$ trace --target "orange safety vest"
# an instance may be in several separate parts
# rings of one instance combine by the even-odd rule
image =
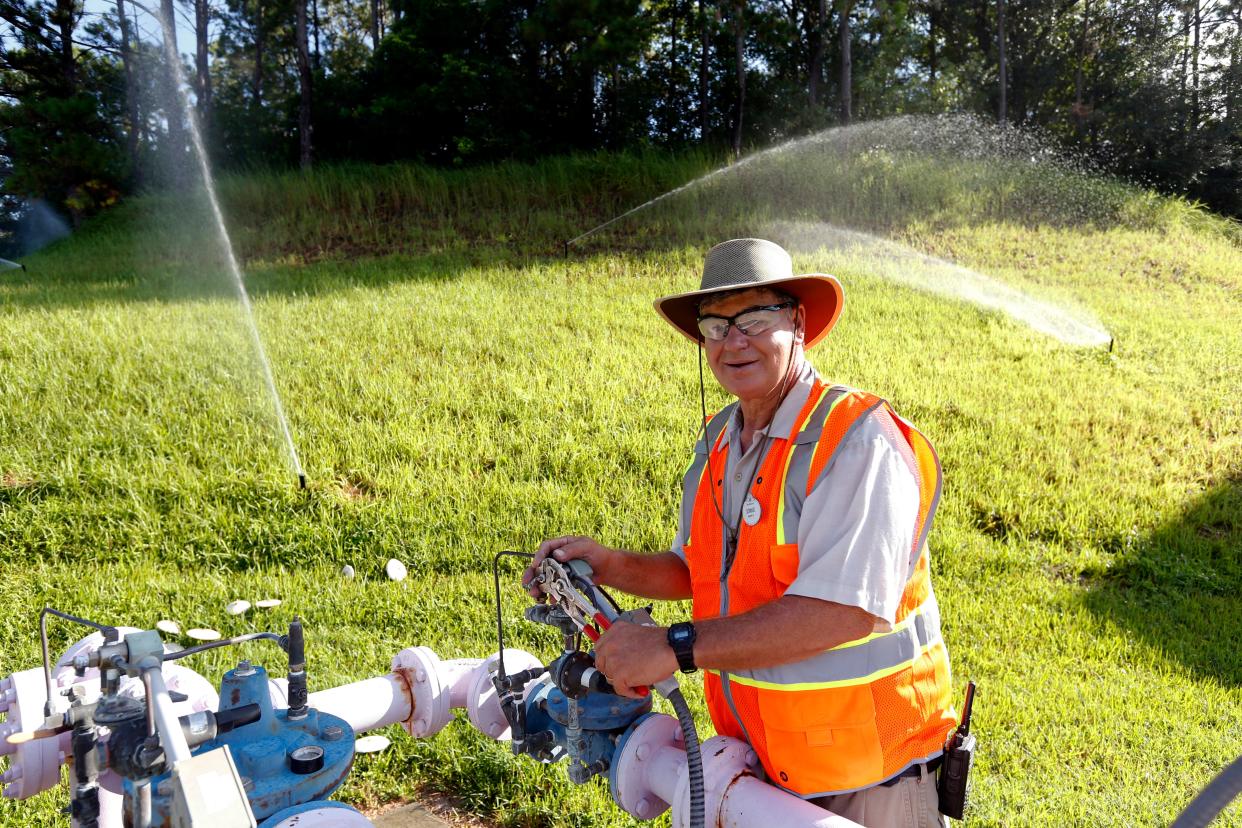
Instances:
[[[684,547],[692,581],[693,616],[696,620],[740,614],[781,597],[799,573],[798,526],[802,503],[829,468],[834,453],[852,429],[870,416],[879,417],[918,479],[920,501],[907,581],[891,632],[877,633],[838,646],[803,661],[751,671],[705,671],[705,697],[717,732],[747,741],[759,756],[771,782],[803,799],[861,790],[893,777],[911,765],[937,757],[957,720],[951,706],[949,660],[940,632],[938,607],[931,586],[926,542],[942,484],[938,458],[927,439],[876,396],[838,386],[830,387],[817,378],[788,438],[773,436],[750,489],[762,508],[755,527],[741,521],[736,553],[730,567],[725,565],[725,535],[714,502],[724,503],[721,485],[729,446],[723,435],[736,403],[719,412],[709,423],[684,481],[683,525],[690,525],[689,543]]]

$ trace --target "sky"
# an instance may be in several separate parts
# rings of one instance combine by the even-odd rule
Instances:
[[[192,54],[195,41],[193,20],[189,11],[183,3],[175,1],[174,6],[176,12],[178,48],[183,55]],[[115,14],[116,5],[114,0],[85,0],[83,24],[93,20],[97,20],[103,15],[108,13]],[[159,38],[159,22],[154,16],[138,10],[137,21],[142,39],[151,42],[157,42]],[[140,6],[154,9],[159,0],[137,0],[137,4],[130,0],[129,8],[134,9]]]

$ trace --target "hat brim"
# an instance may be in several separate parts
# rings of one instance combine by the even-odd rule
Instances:
[[[759,288],[778,289],[796,298],[806,310],[805,349],[812,347],[825,338],[839,318],[843,303],[843,291],[841,285],[833,276],[825,274],[805,274],[784,279],[765,280],[761,283],[738,285],[734,288],[719,287],[666,296],[656,300],[653,304],[657,312],[675,328],[693,342],[700,343],[702,339],[697,324],[699,302],[708,295],[734,289]]]

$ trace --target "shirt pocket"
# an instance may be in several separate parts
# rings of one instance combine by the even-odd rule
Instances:
[[[784,785],[802,793],[815,793],[845,788],[872,783],[882,777],[884,760],[876,729],[876,712],[869,686],[862,685],[843,689],[779,691],[767,689],[759,690],[758,703],[770,766],[766,769]]]
[[[798,576],[800,559],[798,543],[772,545],[769,552],[771,571],[774,579],[780,585],[782,592],[790,586]]]

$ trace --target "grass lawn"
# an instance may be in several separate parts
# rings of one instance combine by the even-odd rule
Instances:
[[[284,626],[295,612],[307,618],[312,690],[384,672],[399,648],[427,644],[445,658],[488,655],[495,647],[489,564],[498,549],[531,550],[543,537],[577,531],[629,549],[664,550],[672,537],[676,494],[698,419],[695,353],[650,310],[652,298],[696,285],[705,240],[765,231],[773,209],[714,215],[675,198],[560,257],[560,242],[711,167],[710,157],[600,157],[449,173],[401,167],[227,180],[223,189],[256,315],[310,485],[297,491],[239,310],[194,198],[153,197],[126,205],[0,277],[0,599],[0,676],[38,664],[37,610],[46,604],[111,623],[147,626],[164,617],[233,633]],[[1107,210],[1056,222],[1056,203],[1028,210],[1042,174],[910,175],[903,159],[883,156],[837,187],[856,201],[882,189],[891,207],[859,224],[1042,297],[1089,311],[1116,339],[1114,350],[1069,348],[1002,315],[880,279],[866,258],[825,248],[797,255],[796,267],[837,273],[848,297],[843,321],[810,358],[826,377],[881,393],[934,440],[947,483],[930,549],[958,693],[968,677],[979,683],[973,825],[1165,825],[1242,747],[1242,244],[1236,230],[1187,206],[1112,184],[1082,180],[1082,192],[1111,194]],[[360,758],[340,797],[363,808],[433,790],[504,826],[620,826],[634,823],[610,802],[605,783],[571,786],[562,769],[516,759],[461,721],[422,743],[395,729],[389,751]],[[22,802],[0,801],[0,826],[62,825],[65,788]],[[524,621],[515,565],[506,584],[507,642],[550,656],[557,642]],[[280,670],[277,650],[261,644],[200,655],[187,663],[214,681],[244,654]],[[230,599],[284,598],[270,614],[225,615]],[[388,557],[405,560],[411,577],[393,584],[382,575]],[[826,203],[789,218],[849,221]],[[657,621],[685,618],[687,606],[660,606]],[[972,209],[1000,191],[1008,200],[1000,211]],[[54,624],[54,645],[62,648],[80,633]],[[1221,824],[1242,825],[1236,803]]]

